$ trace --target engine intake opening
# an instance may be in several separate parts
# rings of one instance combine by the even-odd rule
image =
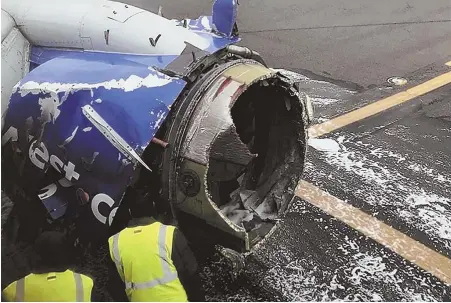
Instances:
[[[238,98],[232,106],[230,113],[233,120],[231,127],[216,137],[210,148],[207,178],[207,189],[211,198],[223,214],[234,224],[241,227],[258,238],[262,237],[267,234],[281,214],[285,211],[292,199],[295,188],[303,171],[305,146],[305,128],[302,117],[302,107],[298,98],[289,95],[285,88],[280,86],[278,77],[259,81],[251,85]]]
[[[251,60],[239,59],[214,69],[193,86],[182,101],[167,140],[172,144],[171,152],[166,152],[163,165],[167,165],[168,197],[175,211],[179,224],[192,234],[194,239],[202,239],[240,251],[249,251],[276,228],[278,219],[282,216],[292,200],[296,186],[304,169],[308,116],[306,111],[308,99],[300,94],[291,80]]]

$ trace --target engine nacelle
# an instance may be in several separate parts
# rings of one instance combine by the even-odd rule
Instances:
[[[309,120],[306,109],[307,99],[305,95],[300,94],[289,80],[253,60],[236,59],[222,64],[207,73],[195,83],[193,87],[180,102],[165,137],[172,148],[166,151],[163,159],[163,189],[176,209],[180,210],[179,219],[189,223],[187,228],[196,229],[198,235],[211,233],[208,224],[224,235],[220,237],[217,232],[213,232],[216,240],[226,243],[240,250],[248,250],[270,232],[293,198],[295,188],[303,170],[306,148],[306,128]]]
[[[164,220],[174,220],[194,239],[205,240],[241,251],[248,251],[276,228],[278,220],[290,203],[303,170],[306,150],[307,127],[312,118],[312,109],[307,96],[298,90],[296,83],[278,72],[267,67],[259,54],[246,48],[233,45],[238,40],[235,21],[236,1],[216,0],[212,16],[205,16],[196,20],[170,21],[152,13],[128,6],[131,15],[108,16],[110,7],[123,8],[124,4],[105,1],[91,3],[79,2],[65,25],[70,35],[85,20],[83,31],[106,30],[88,18],[94,5],[100,5],[111,29],[113,20],[119,34],[116,42],[112,36],[90,36],[96,51],[84,47],[83,36],[76,49],[56,48],[36,36],[59,40],[61,36],[45,34],[48,25],[36,11],[48,4],[48,0],[42,0],[42,7],[27,1],[10,4],[10,14],[16,22],[25,24],[20,33],[30,45],[29,66],[9,93],[10,97],[2,128],[2,188],[15,203],[14,214],[36,234],[45,229],[63,229],[82,242],[101,243],[112,233],[123,227],[128,215],[127,201],[134,190],[147,192]],[[130,34],[135,26],[124,24],[139,16],[151,23],[166,23],[161,33],[143,31],[134,36]],[[141,38],[151,34],[160,34],[160,43],[155,38],[147,52]],[[228,12],[232,18],[225,19],[218,16]],[[65,18],[54,15],[55,23]],[[167,31],[180,32],[173,38]],[[182,41],[182,47],[168,47]],[[52,12],[42,14],[51,20]],[[17,25],[8,31],[18,31]],[[96,22],[103,24],[101,15]],[[5,91],[2,79],[2,96]]]

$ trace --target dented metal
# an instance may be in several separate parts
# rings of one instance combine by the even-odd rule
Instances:
[[[221,244],[242,251],[249,250],[275,228],[277,220],[287,207],[294,193],[294,187],[302,172],[306,148],[306,129],[312,118],[313,110],[309,101],[292,80],[267,67],[259,54],[249,49],[232,45],[239,40],[236,24],[236,0],[217,0],[213,6],[212,16],[202,16],[196,20],[168,20],[159,15],[114,2],[79,3],[65,26],[69,36],[74,33],[82,16],[87,20],[81,36],[76,37],[75,48],[67,49],[64,40],[58,48],[41,38],[63,38],[52,31],[45,33],[43,16],[25,9],[38,9],[35,3],[26,0],[20,5],[9,1],[7,6],[17,22],[25,24],[22,29],[31,45],[29,72],[12,88],[2,130],[3,164],[6,180],[2,188],[14,199],[15,188],[22,188],[30,200],[37,199],[41,201],[51,227],[60,224],[76,229],[80,238],[93,242],[104,239],[120,219],[115,220],[116,213],[127,206],[127,192],[131,190],[146,190],[157,203],[162,216],[168,213],[182,225],[188,220],[194,229],[226,236],[213,238]],[[140,28],[139,36],[128,35],[134,23],[148,16],[153,26],[149,32]],[[99,20],[94,22],[89,8],[103,3]],[[116,28],[98,26],[115,22]],[[144,51],[142,39],[145,35],[145,46],[153,49]],[[42,0],[41,6],[51,5],[49,1]],[[56,24],[64,19],[57,17]]]
[[[210,226],[234,236],[237,240],[232,246],[239,250],[248,250],[275,226],[275,219],[282,214],[291,199],[296,182],[302,171],[305,152],[305,136],[304,129],[308,122],[304,113],[307,100],[292,92],[292,83],[255,61],[238,60],[219,68],[217,72],[203,78],[204,86],[199,87],[198,95],[187,97],[195,104],[192,110],[187,109],[184,113],[178,113],[187,124],[182,124],[173,130],[176,138],[171,144],[181,146],[172,151],[171,157],[178,159],[174,166],[164,164],[164,169],[169,171],[169,198],[180,211],[203,219]],[[288,163],[275,168],[274,174],[267,178],[271,181],[253,189],[247,188],[245,183],[249,181],[253,163],[259,156],[257,151],[252,152],[252,143],[241,126],[239,130],[232,116],[233,107],[247,101],[245,95],[248,90],[258,91],[260,86],[281,90],[279,100],[264,100],[264,94],[257,102],[271,102],[277,109],[277,103],[282,104],[281,110],[286,110],[285,103],[287,97],[293,105],[289,110],[298,112],[293,117],[293,124],[299,123],[299,127],[292,132],[293,142],[285,149],[292,154],[287,157],[275,154],[281,162],[293,156],[293,161],[297,160],[300,166],[292,165],[293,171],[287,175],[288,181],[280,175],[288,172]],[[217,187],[219,183],[235,180],[239,183],[239,188],[230,193],[230,198],[227,203],[218,198]],[[272,195],[275,183],[280,181],[278,202],[269,210],[267,195]],[[255,118],[249,117],[251,124],[255,129]]]

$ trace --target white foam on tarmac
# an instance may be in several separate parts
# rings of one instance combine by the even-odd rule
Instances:
[[[413,163],[408,166],[408,168],[416,172],[420,172],[427,175],[429,177],[441,183],[447,183],[451,185],[451,176],[446,176],[437,172],[436,170],[429,168],[417,163]]]
[[[335,140],[327,138],[325,139],[310,138],[308,141],[309,146],[310,146],[320,151],[337,152],[339,151],[340,147],[338,143]]]
[[[352,260],[349,267],[345,270],[346,278],[353,286],[361,286],[358,293],[349,295],[342,299],[346,301],[358,299],[366,301],[381,301],[385,294],[375,285],[372,287],[364,284],[371,280],[383,282],[398,293],[403,294],[404,299],[408,301],[413,301],[417,298],[421,297],[425,301],[435,301],[435,298],[428,294],[416,292],[415,290],[406,288],[402,285],[403,279],[399,275],[396,269],[392,269],[393,267],[389,266],[389,259],[385,254],[375,251],[375,253],[369,252],[362,253],[357,243],[353,240],[348,240],[338,249],[349,249],[352,254]]]
[[[449,178],[438,173],[434,170],[406,159],[407,156],[376,148],[370,144],[364,144],[360,142],[353,142],[341,139],[340,150],[326,151],[321,153],[325,162],[336,168],[351,174],[359,182],[349,182],[337,184],[349,188],[348,192],[352,193],[357,198],[371,205],[390,208],[393,214],[415,229],[425,232],[434,242],[438,241],[443,244],[446,249],[451,249],[451,199],[438,193],[429,191],[424,188],[428,184],[441,184],[446,193],[451,191]],[[403,171],[416,170],[421,169],[421,181],[413,180],[410,175],[404,175]],[[378,160],[374,160],[374,155],[379,159],[391,158],[398,163],[393,167],[386,166]],[[306,170],[311,171],[312,167],[306,166]],[[322,173],[316,171],[312,174]]]
[[[334,103],[339,102],[340,100],[333,98],[326,98],[314,97],[310,97],[310,99],[314,105],[322,105],[322,106],[326,105],[330,105]]]
[[[322,273],[311,260],[295,258],[282,247],[276,254],[275,259],[279,260],[266,274],[262,281],[264,285],[268,283],[273,288],[281,293],[285,301],[382,301],[387,300],[387,293],[390,297],[394,293],[402,297],[402,301],[413,301],[417,299],[424,301],[434,301],[438,300],[429,291],[425,291],[406,288],[403,282],[406,278],[405,271],[401,276],[390,261],[390,257],[377,250],[372,250],[364,253],[356,241],[347,237],[337,249],[349,257],[346,262],[330,271]],[[408,276],[412,279],[419,280],[419,284],[427,288],[426,281],[414,275]],[[343,292],[347,295],[341,298]],[[408,272],[413,268],[408,268]]]

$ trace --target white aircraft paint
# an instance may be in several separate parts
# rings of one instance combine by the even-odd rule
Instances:
[[[3,41],[15,26],[15,23],[13,19],[7,12],[2,9],[1,12],[1,39],[3,43]]]
[[[59,93],[58,92],[72,91],[71,92],[83,89],[96,89],[102,87],[109,90],[112,89],[121,89],[127,92],[132,91],[141,87],[148,87],[146,88],[163,86],[171,82],[171,78],[162,74],[160,75],[150,74],[144,78],[134,75],[132,75],[126,79],[112,80],[104,82],[91,84],[85,83],[51,83],[49,82],[39,83],[32,81],[27,82],[21,85],[21,95],[26,97],[29,93],[38,94],[43,91]]]
[[[58,1],[48,0],[3,0],[2,9],[9,13],[14,19],[25,37],[34,45],[64,48],[74,48],[88,50],[142,54],[155,54],[178,55],[184,50],[186,42],[204,50],[209,45],[209,41],[183,27],[177,26],[172,21],[151,12],[123,3],[103,0],[83,1],[62,0]],[[156,40],[159,34],[161,35],[154,47],[150,42],[149,38]]]
[[[8,22],[7,15],[5,17],[2,9],[2,49],[1,54],[2,58],[1,65],[1,101],[2,123],[3,128],[3,124],[4,114],[8,106],[13,86],[17,84],[29,71],[29,62],[28,62],[30,47],[30,43],[28,42],[17,28],[12,28],[10,22],[4,23],[4,17]],[[3,40],[4,35],[9,28],[11,29]]]
[[[58,1],[48,0],[3,0],[2,5],[2,95],[2,128],[4,114],[8,105],[11,92],[16,84],[29,72],[29,54],[31,46],[56,47],[63,49],[75,49],[100,52],[114,52],[140,54],[175,55],[181,54],[186,46],[185,42],[204,50],[210,45],[210,41],[183,27],[177,25],[172,21],[153,13],[133,6],[118,2],[103,0],[62,0]],[[123,87],[128,92],[141,86],[140,82],[142,78],[133,76],[128,79],[97,85],[108,87]],[[152,87],[158,85],[155,76],[151,75],[143,81],[143,86]],[[63,83],[46,84],[50,90],[65,90]]]

